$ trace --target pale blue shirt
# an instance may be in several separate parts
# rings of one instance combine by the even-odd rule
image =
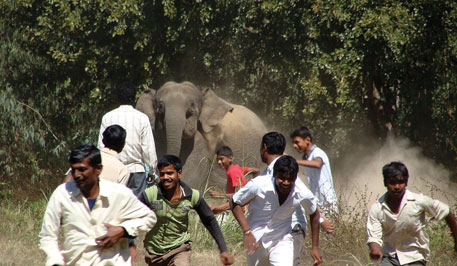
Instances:
[[[322,161],[322,166],[319,168],[305,167],[306,173],[308,177],[308,181],[310,189],[317,199],[319,207],[323,208],[324,210],[330,207],[330,209],[336,208],[337,199],[333,184],[333,180],[330,165],[329,159],[325,152],[321,149],[314,144],[309,154],[305,159],[311,161],[319,157]]]

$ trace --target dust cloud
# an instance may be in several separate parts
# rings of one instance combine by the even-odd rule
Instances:
[[[342,163],[338,164],[340,167],[332,169],[336,192],[341,201],[346,202],[348,206],[354,206],[355,202],[365,201],[367,208],[379,197],[387,191],[383,183],[382,170],[383,166],[393,161],[402,161],[407,167],[409,172],[408,189],[417,193],[422,193],[452,205],[456,202],[457,188],[457,184],[450,181],[450,172],[430,159],[426,158],[422,150],[411,143],[408,139],[399,137],[391,137],[382,145],[374,143],[368,147],[358,147],[353,150],[358,150],[351,156],[344,158]]]

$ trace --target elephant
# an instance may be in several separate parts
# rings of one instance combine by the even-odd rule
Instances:
[[[170,81],[161,86],[157,91],[151,88],[144,91],[139,98],[136,105],[136,109],[146,114],[149,118],[153,131],[158,157],[167,154],[177,155],[183,162],[183,172],[182,179],[190,186],[201,190],[214,185],[224,187],[226,183],[226,174],[214,162],[216,148],[224,145],[229,146],[234,152],[234,163],[254,167],[261,167],[260,152],[260,145],[262,137],[267,130],[260,118],[249,109],[243,106],[229,103],[216,95],[210,88],[198,88],[192,83],[187,81],[180,83]]]

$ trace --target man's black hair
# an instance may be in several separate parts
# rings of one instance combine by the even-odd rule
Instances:
[[[119,125],[112,125],[108,127],[107,127],[103,133],[103,137],[102,141],[104,145],[108,148],[116,151],[119,153],[121,152],[125,144],[126,135],[126,131],[124,128]]]
[[[133,104],[135,101],[137,89],[135,85],[129,82],[123,82],[118,84],[116,89],[118,98],[120,104],[124,105],[128,104],[129,105]]]
[[[286,155],[279,157],[275,163],[273,169],[273,176],[276,177],[281,176],[285,174],[290,174],[291,177],[295,177],[296,179],[298,172],[299,168],[295,158],[291,157],[293,156]]]
[[[409,176],[409,175],[407,167],[401,162],[392,162],[383,166],[382,171],[384,181],[384,185],[387,186],[387,183],[388,179],[393,178],[391,177],[395,178],[400,175],[400,176],[404,177],[404,178],[407,183]]]
[[[73,149],[70,153],[69,160],[70,164],[73,164],[78,163],[82,161],[86,158],[88,158],[89,163],[92,167],[96,167],[101,164],[101,157],[100,152],[98,148],[91,144],[83,144]]]
[[[265,144],[267,152],[272,155],[282,155],[284,152],[286,146],[286,142],[285,138],[281,133],[275,132],[269,132],[264,135],[262,139],[262,144],[261,142],[262,148]]]
[[[226,146],[223,146],[219,147],[216,151],[216,155],[219,156],[224,156],[228,157],[233,156],[233,153],[230,147]]]
[[[159,170],[164,167],[171,165],[173,165],[176,171],[178,172],[182,170],[182,163],[180,159],[176,156],[172,155],[165,155],[159,159],[157,165],[157,169],[159,169]]]
[[[311,132],[307,127],[303,126],[300,127],[295,129],[290,133],[290,137],[293,139],[295,137],[300,137],[304,139],[308,137],[309,137],[311,142],[313,142],[313,138]]]

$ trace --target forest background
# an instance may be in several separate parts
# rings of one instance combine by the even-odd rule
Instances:
[[[36,244],[46,201],[68,168],[67,156],[70,149],[81,143],[96,143],[101,116],[117,106],[113,90],[118,81],[133,81],[141,90],[151,87],[157,89],[166,81],[193,81],[198,87],[210,87],[220,96],[234,103],[246,105],[261,117],[269,129],[287,133],[299,125],[306,125],[313,130],[316,141],[329,155],[337,183],[343,173],[356,180],[363,180],[373,186],[377,180],[382,191],[379,161],[375,168],[360,159],[378,152],[384,160],[391,159],[402,153],[403,158],[414,160],[418,153],[424,154],[457,182],[457,2],[449,0],[384,1],[360,0],[246,1],[242,0],[194,1],[146,0],[111,0],[89,1],[65,0],[40,1],[28,0],[0,0],[0,225],[1,265],[40,265],[44,259]],[[334,217],[338,225],[333,238],[323,238],[321,248],[328,265],[370,265],[366,247],[365,222],[368,197],[366,189],[346,190],[347,194],[362,193],[361,197],[353,202],[340,199],[340,217]],[[455,255],[446,225],[436,222],[428,230],[432,240],[432,258],[429,265],[455,265]],[[215,243],[198,223],[192,224],[195,249],[192,260],[198,266],[218,261]],[[237,254],[238,265],[243,265],[244,259],[238,226],[234,222],[223,225],[224,234],[231,250]],[[418,160],[420,176],[451,191],[450,185],[429,175],[446,176],[423,160]],[[361,179],[354,178],[350,172],[338,171],[339,167],[361,171]],[[365,168],[355,168],[356,157]],[[454,201],[456,193],[449,192]]]
[[[140,1],[136,0],[72,1],[2,0],[0,7],[0,197],[24,197],[17,190],[26,189],[31,196],[52,190],[62,176],[59,171],[66,168],[68,151],[79,143],[88,142],[95,143],[102,114],[115,107],[113,89],[117,83],[126,80],[132,81],[142,90],[150,87],[158,89],[165,81],[192,81],[198,86],[210,87],[220,96],[253,109],[270,128],[290,130],[298,125],[306,125],[314,131],[319,143],[335,162],[354,151],[354,143],[371,145],[372,140],[382,143],[390,136],[403,136],[423,149],[427,156],[452,172],[455,178],[457,171],[457,2],[448,0],[388,1],[355,0],[265,1],[228,0],[224,1]]]

